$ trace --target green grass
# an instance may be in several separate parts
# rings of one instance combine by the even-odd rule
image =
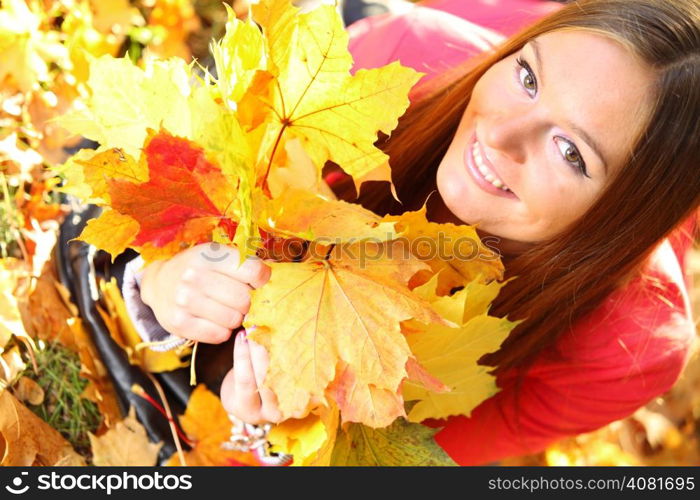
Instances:
[[[15,205],[13,196],[16,189],[8,185],[7,179],[4,173],[0,171],[0,258],[13,257],[21,257],[20,249],[18,245],[18,241],[21,237],[19,230],[22,225],[21,214]]]
[[[36,360],[40,372],[38,377],[30,367],[24,374],[37,382],[45,390],[45,399],[41,405],[27,405],[31,410],[59,432],[72,444],[76,451],[89,461],[91,457],[90,445],[87,432],[95,432],[99,425],[102,417],[95,403],[79,396],[89,382],[80,376],[80,362],[77,355],[60,344],[55,342],[46,345],[45,348],[36,352]]]

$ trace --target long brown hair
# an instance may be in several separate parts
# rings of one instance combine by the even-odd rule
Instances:
[[[425,97],[412,103],[390,138],[382,137],[377,143],[390,157],[393,181],[402,204],[397,203],[391,195],[386,182],[366,181],[358,198],[351,182],[341,182],[337,189],[339,197],[357,202],[379,214],[396,214],[419,209],[436,186],[436,170],[453,137],[477,81],[493,64],[517,51],[531,39],[554,30],[586,30],[607,36],[621,43],[655,71],[654,97],[647,125],[628,154],[628,160],[586,213],[560,234],[521,253],[506,265],[506,278],[518,276],[503,287],[489,314],[524,320],[510,335],[499,350],[481,358],[481,363],[496,367],[493,374],[512,369],[524,370],[542,349],[551,345],[580,318],[598,306],[606,296],[640,270],[656,245],[693,213],[700,203],[700,5],[699,0],[581,0],[573,2],[515,34],[493,50],[443,75],[439,85]]]

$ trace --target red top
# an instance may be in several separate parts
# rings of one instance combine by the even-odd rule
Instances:
[[[645,273],[609,296],[601,306],[577,323],[551,347],[541,354],[526,375],[517,405],[513,376],[498,377],[499,392],[476,408],[469,417],[460,416],[441,421],[426,421],[428,425],[445,427],[436,434],[436,441],[460,465],[484,464],[507,457],[540,451],[552,442],[568,436],[591,431],[626,416],[672,387],[688,360],[695,335],[681,257],[692,243],[693,220],[689,220],[670,239],[662,242],[649,260]],[[355,58],[355,68],[380,66],[399,58],[403,64],[430,74],[425,79],[479,52],[492,40],[500,39],[497,33],[476,25],[480,20],[472,17],[470,22],[448,13],[416,5],[401,13],[364,19],[350,26],[351,41],[350,48]],[[500,19],[498,13],[513,6],[523,9],[529,5],[539,9],[548,2],[529,0],[490,0],[469,13]],[[461,0],[436,0],[430,3],[460,14]]]

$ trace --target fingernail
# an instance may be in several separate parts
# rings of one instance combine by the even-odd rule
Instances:
[[[252,326],[248,328],[246,328],[245,334],[246,340],[248,334],[255,331],[256,327],[257,326]]]

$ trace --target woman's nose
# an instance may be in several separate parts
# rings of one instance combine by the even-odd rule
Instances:
[[[499,154],[508,157],[513,163],[525,163],[527,156],[527,152],[534,137],[537,119],[533,114],[513,108],[500,112],[491,114],[483,120],[480,132],[480,139],[485,147]]]

